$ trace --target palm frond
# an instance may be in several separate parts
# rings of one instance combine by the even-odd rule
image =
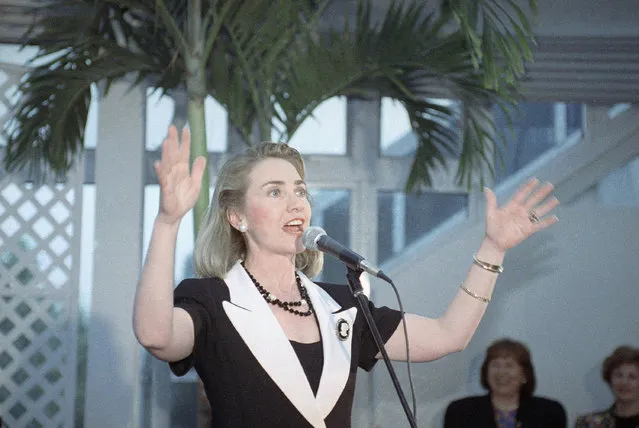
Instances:
[[[253,120],[258,121],[261,139],[269,139],[271,130],[271,116],[274,112],[273,100],[280,71],[285,65],[292,46],[296,43],[298,35],[314,23],[325,3],[279,0],[275,2],[266,0],[254,0],[230,13],[209,62],[209,69],[214,79],[210,80],[213,92],[218,100],[228,108],[231,120],[248,142]],[[243,115],[247,113],[252,113],[251,118]]]
[[[147,0],[134,1],[105,2],[60,0],[47,7],[53,11],[64,9],[66,13],[55,19],[43,19],[37,31],[28,34],[27,43],[39,46],[39,52],[18,89],[21,95],[12,118],[6,125],[7,139],[3,161],[7,170],[28,169],[37,180],[62,176],[68,172],[82,148],[92,84],[102,82],[106,93],[112,82],[132,75],[134,85],[153,75],[166,88],[177,86],[183,73],[183,64],[174,61],[171,53],[175,50],[170,39],[161,31],[157,32],[152,18],[148,11],[154,5]]]
[[[131,53],[114,44],[108,50],[104,44],[100,56],[90,55],[71,50],[32,70],[18,88],[23,95],[14,115],[7,125],[8,135],[4,159],[7,170],[28,169],[34,178],[39,180],[49,177],[60,177],[70,169],[82,148],[89,105],[91,100],[91,84],[100,81],[105,81],[107,87],[112,81],[133,72],[143,75],[153,69],[153,65],[145,58]]]
[[[533,60],[531,47],[534,43],[534,36],[531,23],[526,14],[516,0],[443,0],[442,5],[442,20],[454,19],[460,31],[466,39],[474,67],[483,71],[484,83],[486,87],[498,90],[503,81],[507,85],[511,85],[525,74],[525,62]],[[537,0],[528,0],[527,5],[534,17],[537,12]]]
[[[302,49],[291,53],[291,59],[283,71],[282,83],[276,97],[281,112],[276,116],[288,139],[319,103],[333,96],[373,95],[395,99],[405,107],[419,142],[407,184],[407,191],[431,185],[431,172],[438,166],[446,166],[449,160],[459,157],[458,182],[470,187],[473,171],[487,171],[492,174],[492,161],[487,155],[503,141],[490,119],[484,115],[487,106],[504,101],[514,101],[517,79],[523,71],[523,62],[528,56],[528,52],[515,51],[512,35],[498,25],[505,16],[514,27],[518,22],[504,12],[503,5],[499,6],[500,15],[494,12],[492,1],[468,2],[446,2],[460,20],[460,28],[452,31],[441,24],[448,18],[436,18],[420,3],[393,2],[380,22],[372,22],[369,2],[362,0],[354,27],[349,22],[341,31],[333,30],[308,40]],[[466,113],[460,115],[457,109],[445,107],[435,99],[460,100]],[[481,20],[490,47],[482,45],[477,28],[477,18]],[[515,34],[527,37],[525,31],[518,27]],[[495,85],[496,73],[501,81]],[[529,30],[527,20],[522,27]]]
[[[334,96],[391,97],[407,109],[419,143],[407,185],[408,190],[430,185],[432,168],[446,165],[451,158],[459,158],[458,181],[470,185],[475,170],[491,170],[491,155],[501,139],[486,111],[489,106],[513,101],[527,61],[531,61],[532,30],[528,19],[515,0],[443,0],[440,13],[431,13],[422,2],[393,1],[382,18],[374,21],[369,0],[360,0],[356,19],[340,28],[318,31],[318,23],[327,1],[259,0],[202,0],[205,10],[194,28],[188,22],[198,18],[182,0],[54,0],[37,29],[28,35],[27,43],[40,46],[38,60],[48,59],[46,64],[33,68],[19,87],[23,94],[11,124],[4,160],[8,170],[27,167],[43,172],[64,174],[82,148],[91,84],[104,81],[107,91],[110,83],[134,73],[134,85],[144,80],[162,91],[184,86],[200,98],[210,94],[227,109],[230,120],[247,142],[252,141],[256,122],[262,139],[269,138],[272,126],[281,130],[283,139],[289,139],[320,103]],[[462,110],[442,103],[440,98],[462,102]],[[194,83],[193,72],[205,77]],[[528,0],[529,7],[534,11],[536,0]]]

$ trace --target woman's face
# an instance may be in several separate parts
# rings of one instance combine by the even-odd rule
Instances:
[[[487,382],[490,388],[491,394],[506,395],[519,395],[521,387],[526,381],[523,368],[512,356],[502,356],[493,359],[488,363],[487,372]]]
[[[243,212],[239,214],[240,219],[248,228],[245,234],[248,250],[253,256],[261,254],[294,256],[305,249],[301,241],[302,232],[309,225],[311,217],[311,210],[307,195],[306,185],[293,165],[288,161],[277,158],[269,158],[258,162],[249,175],[247,191],[245,197],[245,206]]]
[[[631,363],[623,364],[612,371],[610,379],[610,385],[613,393],[618,401],[639,401],[639,365]]]

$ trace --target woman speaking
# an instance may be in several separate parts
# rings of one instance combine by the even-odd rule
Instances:
[[[201,156],[189,165],[189,131],[184,131],[179,142],[177,129],[171,127],[162,147],[162,156],[155,166],[161,191],[159,209],[135,298],[133,318],[135,337],[154,356],[169,363],[175,375],[183,375],[193,366],[202,380],[212,411],[212,424],[216,427],[349,427],[357,368],[372,369],[380,354],[347,287],[313,282],[322,265],[322,253],[305,249],[300,237],[312,220],[302,156],[286,144],[264,143],[250,148],[226,163],[218,175],[213,197],[196,239],[194,259],[198,278],[185,280],[174,289],[174,258],[178,228],[182,218],[196,203],[206,162]],[[506,251],[558,219],[548,213],[558,204],[556,198],[548,198],[553,186],[531,179],[502,207],[498,207],[494,193],[487,189],[486,234],[474,257],[469,255],[470,267],[466,278],[444,314],[438,320],[408,313],[405,317],[412,361],[425,362],[465,348],[485,312]],[[385,307],[370,307],[390,359],[406,360],[404,332],[400,312]]]

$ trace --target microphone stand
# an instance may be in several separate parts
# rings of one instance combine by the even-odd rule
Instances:
[[[370,330],[377,346],[382,356],[392,380],[394,386],[396,390],[405,413],[412,428],[417,428],[416,420],[409,407],[408,403],[402,390],[393,367],[386,351],[380,334],[374,321],[368,305],[369,300],[365,294],[360,280],[360,276],[364,271],[359,268],[352,268],[349,264],[345,264],[347,268],[347,277],[350,290],[364,316]]]

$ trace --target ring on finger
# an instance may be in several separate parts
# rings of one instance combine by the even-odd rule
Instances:
[[[540,222],[540,218],[537,215],[534,210],[530,210],[528,214],[528,217],[531,223],[536,224]]]

